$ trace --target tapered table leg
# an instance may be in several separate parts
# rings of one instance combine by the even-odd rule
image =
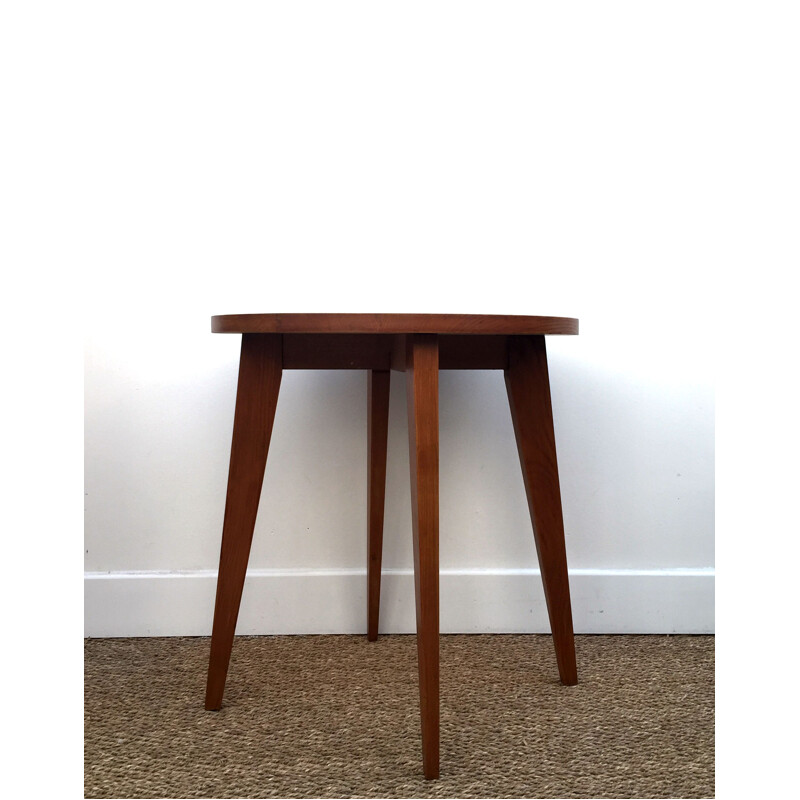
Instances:
[[[439,776],[439,594],[438,399],[438,336],[426,334],[412,334],[407,339],[406,365],[413,528],[413,538],[422,739],[424,776],[430,780]]]
[[[545,342],[544,335],[508,337],[508,362],[505,378],[539,561],[561,682],[567,685],[577,684],[577,674],[562,511]]]
[[[368,374],[368,535],[367,573],[368,593],[368,641],[375,641],[378,635],[381,577],[382,544],[384,519],[390,377],[389,370],[370,370]]]
[[[226,502],[205,704],[207,710],[218,710],[221,705],[244,583],[247,565],[256,518],[282,373],[281,336],[276,334],[245,334],[242,341]]]

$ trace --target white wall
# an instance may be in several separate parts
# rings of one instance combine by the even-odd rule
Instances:
[[[126,19],[114,16],[85,69],[97,100],[84,108],[95,166],[80,176],[97,200],[93,231],[86,322],[86,633],[93,636],[209,633],[235,392],[239,337],[209,334],[211,314],[269,311],[387,311],[544,314],[580,317],[581,336],[548,339],[555,421],[577,631],[708,631],[713,629],[714,451],[711,266],[726,221],[717,199],[726,166],[715,126],[714,71],[704,49],[716,21],[690,6],[531,7],[527,4],[328,4],[278,3],[265,7],[137,6]],[[363,372],[289,372],[284,374],[239,632],[354,631],[364,627],[366,381]],[[501,373],[445,372],[440,386],[442,630],[547,630],[535,554]],[[412,630],[410,516],[403,374],[393,373],[385,542],[384,629]]]

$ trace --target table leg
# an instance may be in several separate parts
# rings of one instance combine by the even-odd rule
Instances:
[[[577,674],[562,511],[545,342],[544,335],[514,336],[508,338],[508,362],[505,378],[542,577],[561,682],[567,685],[577,684]]]
[[[368,375],[368,543],[367,566],[368,601],[368,641],[375,641],[378,636],[381,576],[382,545],[384,518],[390,377],[390,370],[369,370]]]
[[[221,706],[256,518],[282,373],[282,336],[274,334],[243,334],[240,361],[224,521],[209,665],[205,706],[209,710],[218,710]]]
[[[438,424],[438,336],[425,334],[412,334],[407,339],[406,364],[413,530],[414,563],[421,718],[424,776],[430,780],[439,776],[439,571]]]

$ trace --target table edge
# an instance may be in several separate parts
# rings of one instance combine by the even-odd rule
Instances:
[[[579,331],[579,320],[575,318],[513,315],[410,314],[357,314],[298,313],[294,314],[249,314],[217,315],[211,316],[211,332],[216,333],[258,333],[307,334],[312,333],[389,334],[429,333],[434,334],[527,335],[577,335]]]

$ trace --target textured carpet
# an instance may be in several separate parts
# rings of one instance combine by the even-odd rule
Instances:
[[[703,636],[577,636],[579,686],[566,688],[559,684],[551,638],[532,635],[447,635],[441,637],[441,779],[429,782],[422,779],[415,636],[383,636],[375,643],[353,636],[239,637],[235,642],[223,709],[216,713],[203,710],[205,674],[209,647],[208,638],[106,639],[85,641],[85,797],[116,798],[476,797],[581,798],[714,797],[714,638]]]

